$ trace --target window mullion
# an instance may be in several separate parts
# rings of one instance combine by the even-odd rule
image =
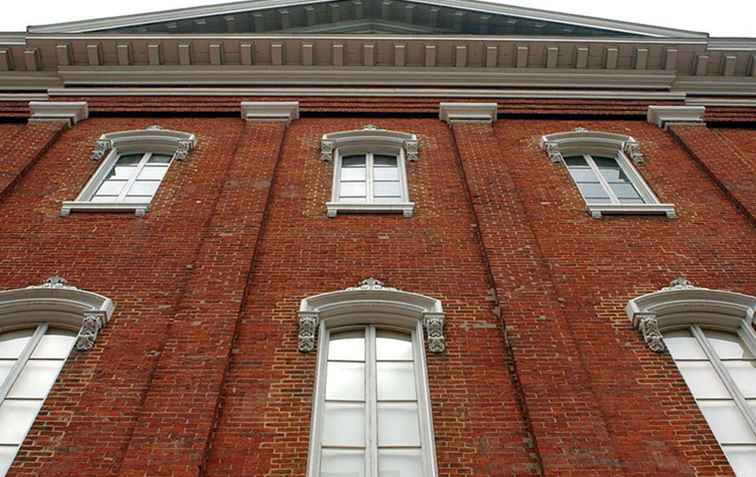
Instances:
[[[590,155],[586,154],[584,157],[586,161],[589,165],[603,188],[609,197],[612,203],[616,204],[620,203],[619,199],[615,194],[598,167],[593,159]]]
[[[29,359],[43,337],[47,330],[47,324],[39,324],[36,328],[34,333],[15,363],[4,382],[0,384],[0,404],[4,401],[9,393],[13,385],[20,375]]]
[[[370,477],[378,477],[378,454],[377,401],[377,378],[376,337],[375,327],[371,325],[366,328],[366,360],[366,377],[367,381],[366,398],[366,405],[368,414],[366,452],[367,471],[366,475]]]
[[[700,326],[694,324],[691,328],[692,333],[699,343],[715,371],[732,397],[736,405],[744,416],[752,432],[756,435],[756,419],[753,412],[750,408],[747,401],[740,391],[737,385],[719,358],[716,352],[709,342]]]
[[[127,195],[136,181],[137,178],[143,169],[153,153],[145,153],[136,168],[134,175],[127,181],[126,185],[123,189],[119,195],[118,200],[120,201],[124,201]],[[117,165],[117,161],[114,166]]]

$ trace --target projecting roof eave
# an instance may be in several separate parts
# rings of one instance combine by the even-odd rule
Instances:
[[[333,0],[253,0],[246,1],[149,13],[43,25],[28,26],[27,33],[84,33],[204,17],[234,14],[262,10],[328,3]],[[642,36],[666,38],[709,38],[707,33],[659,27],[549,11],[497,4],[474,0],[411,0],[413,2],[495,15],[502,15],[612,31]]]

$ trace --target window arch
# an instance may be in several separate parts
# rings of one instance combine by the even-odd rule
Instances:
[[[0,292],[0,476],[5,475],[43,403],[72,349],[86,351],[92,348],[100,330],[110,318],[114,308],[113,302],[105,297],[70,286],[61,277],[51,277],[43,285]]]
[[[385,130],[369,125],[360,130],[346,131],[325,134],[321,140],[321,160],[334,162],[334,169],[331,200],[326,205],[328,217],[334,217],[339,213],[401,213],[406,217],[411,217],[414,212],[414,203],[409,201],[409,192],[406,171],[406,161],[418,160],[418,141],[414,134]]]
[[[387,474],[414,477],[437,477],[437,472],[423,338],[425,333],[429,334],[428,347],[431,352],[444,351],[443,312],[440,301],[425,296],[386,287],[372,277],[354,288],[318,295],[302,300],[299,313],[300,326],[299,350],[305,353],[314,349],[316,330],[318,341],[318,369],[314,393],[307,477],[351,476],[374,477]]]
[[[731,292],[695,287],[684,279],[678,279],[660,291],[641,296],[629,302],[626,310],[634,325],[641,333],[650,349],[656,352],[669,351],[689,389],[737,476],[751,476],[756,468],[756,333],[754,329],[754,315],[756,311],[756,297]]]
[[[670,218],[676,217],[674,205],[660,203],[654,194],[631,163],[640,164],[644,161],[639,144],[632,137],[620,134],[594,131],[579,128],[574,131],[551,134],[541,137],[540,145],[548,154],[553,163],[561,163],[565,166],[586,202],[588,212],[595,218],[600,218],[605,214],[663,214]]]
[[[67,216],[73,211],[84,211],[133,212],[138,216],[144,215],[164,176],[173,160],[184,160],[196,143],[194,134],[163,129],[158,126],[153,126],[146,129],[125,131],[104,134],[97,140],[90,159],[97,161],[104,159],[101,165],[83,188],[76,200],[63,202],[60,216]]]

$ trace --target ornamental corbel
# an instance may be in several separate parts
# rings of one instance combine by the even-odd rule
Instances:
[[[445,349],[444,324],[444,314],[436,312],[427,312],[423,314],[423,325],[426,331],[428,350],[433,353],[442,353]]]
[[[76,344],[75,346],[78,351],[88,351],[92,349],[99,333],[107,319],[107,315],[105,311],[99,310],[84,311],[84,316],[81,328],[78,334]]]
[[[555,143],[550,142],[546,142],[545,147],[547,154],[553,163],[558,163],[563,161],[563,157],[559,149],[559,145]]]
[[[419,144],[417,140],[411,140],[409,139],[404,141],[404,147],[406,154],[408,160],[412,161],[416,161],[418,158],[418,154]]]
[[[187,139],[185,140],[179,140],[176,151],[173,157],[173,159],[180,161],[186,159],[193,146],[193,141]]]
[[[322,140],[321,143],[321,157],[320,155],[321,160],[329,163],[332,157],[335,145],[334,141],[326,140]]]
[[[105,155],[112,147],[112,141],[108,139],[98,139],[95,144],[94,148],[91,153],[90,159],[94,161],[98,161],[102,159]]]
[[[671,281],[669,286],[662,289],[665,290],[677,290],[693,288],[695,287],[692,282],[690,282],[687,278],[680,276]]]
[[[319,321],[319,316],[317,312],[304,311],[300,311],[298,315],[299,319],[298,346],[298,352],[306,353],[314,350],[315,344],[316,333]]]
[[[625,154],[636,164],[642,164],[645,160],[645,156],[641,153],[640,148],[640,144],[634,140],[626,140],[622,145],[622,149]]]
[[[659,329],[657,318],[655,313],[638,312],[633,315],[633,321],[634,325],[640,332],[649,349],[660,354],[667,350],[663,340],[663,336]]]

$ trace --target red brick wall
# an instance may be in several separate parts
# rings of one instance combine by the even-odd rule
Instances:
[[[0,156],[0,167],[30,164],[0,201],[0,289],[19,288],[60,274],[76,286],[110,296],[118,308],[91,353],[76,353],[65,367],[16,460],[11,476],[250,475],[301,476],[305,468],[316,354],[297,353],[297,304],[308,295],[342,289],[372,275],[392,286],[441,299],[447,314],[447,353],[427,356],[440,475],[446,476],[579,475],[658,476],[729,475],[727,464],[669,356],[650,353],[623,312],[626,301],[685,275],[697,285],[756,294],[756,240],[750,220],[671,134],[641,121],[500,120],[494,127],[475,125],[449,127],[436,119],[303,117],[288,127],[243,123],[239,118],[187,117],[176,118],[90,118],[50,140],[50,126],[0,125],[0,148],[6,149],[23,130],[34,144],[51,144],[30,155],[28,147]],[[411,198],[417,205],[417,216],[356,215],[325,218],[324,203],[330,198],[332,164],[319,161],[319,137],[326,132],[358,128],[367,124],[419,134],[420,160],[407,165]],[[199,144],[186,161],[173,164],[146,216],[76,213],[59,218],[60,201],[74,199],[98,165],[88,159],[93,143],[102,133],[155,125],[195,133]],[[618,132],[637,138],[648,161],[637,168],[660,199],[676,205],[679,219],[649,216],[591,219],[566,171],[536,146],[541,135],[579,127]],[[753,159],[754,130],[713,132],[739,144],[745,157]],[[508,340],[489,299],[495,287]]]

